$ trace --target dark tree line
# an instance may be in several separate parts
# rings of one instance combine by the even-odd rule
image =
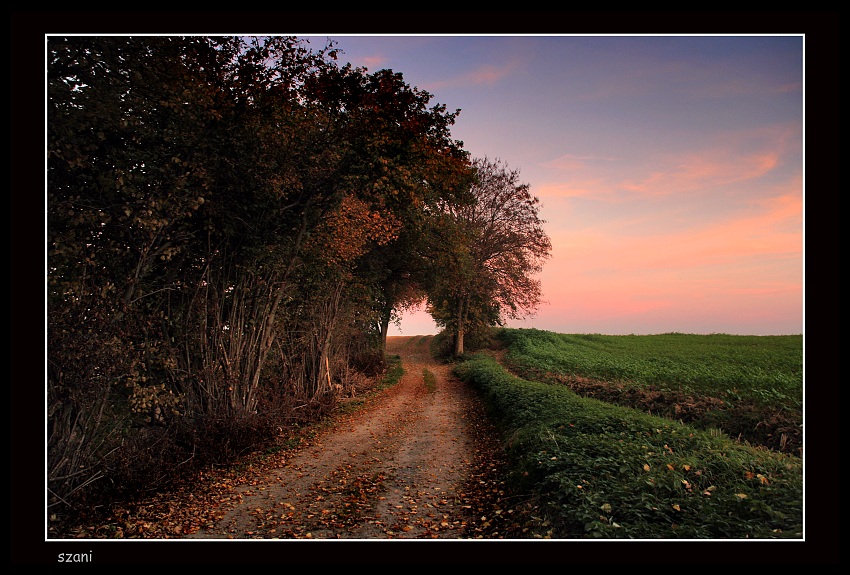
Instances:
[[[336,399],[382,369],[387,330],[402,308],[429,298],[443,314],[458,300],[457,316],[495,324],[502,308],[535,303],[540,290],[523,275],[536,271],[548,248],[526,186],[513,186],[530,219],[519,223],[536,233],[532,248],[501,241],[499,264],[476,243],[494,231],[457,217],[478,204],[484,173],[449,132],[459,111],[451,113],[389,69],[374,73],[338,63],[334,45],[313,49],[297,38],[154,37],[50,37],[47,46],[47,366],[48,498],[52,510],[66,510],[104,492],[159,487],[184,469],[223,462],[273,436],[280,426],[320,416]],[[464,280],[465,291],[447,294],[453,273],[474,278],[484,270],[484,277]],[[469,252],[477,267],[453,260],[453,254]],[[510,270],[501,282],[497,265]]]

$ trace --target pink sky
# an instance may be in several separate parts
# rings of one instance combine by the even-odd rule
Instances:
[[[803,38],[799,36],[750,37],[394,36],[335,37],[349,61],[373,71],[386,67],[402,73],[408,83],[432,93],[434,101],[462,111],[452,133],[474,157],[496,158],[513,167],[541,200],[553,251],[540,277],[545,301],[533,318],[508,324],[568,333],[645,334],[675,331],[685,333],[784,334],[803,333],[804,199],[803,130]],[[406,335],[436,333],[433,321],[421,311],[405,315],[399,332]]]

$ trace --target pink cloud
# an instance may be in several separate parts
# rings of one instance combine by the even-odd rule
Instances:
[[[373,70],[382,67],[387,60],[386,56],[367,56],[362,58],[363,64],[368,70]]]
[[[754,179],[766,174],[778,165],[780,156],[775,152],[763,152],[747,154],[741,154],[730,149],[725,148],[667,158],[663,169],[652,173],[639,180],[625,181],[620,184],[623,189],[650,195],[666,195],[716,187]]]
[[[492,65],[484,66],[466,75],[466,78],[474,84],[493,84],[510,74],[514,67],[512,64],[508,64],[499,67]]]
[[[709,142],[682,150],[648,157],[637,163],[628,163],[611,156],[564,154],[539,165],[547,172],[547,180],[537,185],[535,192],[542,196],[569,197],[592,195],[600,199],[623,192],[647,196],[658,197],[697,192],[713,193],[718,187],[756,181],[784,166],[786,155],[798,145],[798,126],[788,125],[755,130],[727,133]],[[625,169],[633,176],[623,177]]]
[[[442,81],[429,83],[427,87],[428,91],[438,91],[444,88],[485,85],[492,85],[509,76],[522,65],[518,57],[499,66],[489,64],[463,73],[462,75]]]
[[[586,262],[589,269],[644,270],[673,269],[677,270],[731,263],[754,257],[800,257],[802,253],[802,199],[791,195],[759,201],[758,212],[741,214],[736,217],[666,232],[659,221],[654,232],[640,236],[619,231],[623,226],[622,222],[611,222],[610,226],[592,231],[580,230],[573,233],[556,234],[556,238],[567,237],[573,255]]]

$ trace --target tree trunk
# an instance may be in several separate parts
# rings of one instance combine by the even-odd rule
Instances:
[[[459,356],[463,355],[464,351],[463,343],[464,335],[463,326],[458,326],[457,332],[455,338],[455,346],[454,355]]]
[[[457,317],[457,324],[456,331],[454,355],[459,356],[463,355],[464,351],[465,314],[466,309],[466,298],[461,297],[459,301]]]

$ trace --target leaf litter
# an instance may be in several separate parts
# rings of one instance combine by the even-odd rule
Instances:
[[[505,463],[497,433],[486,418],[479,398],[452,375],[450,366],[439,363],[429,352],[430,337],[389,337],[388,352],[400,355],[406,372],[398,383],[369,398],[359,410],[339,414],[311,438],[303,437],[299,446],[269,455],[248,457],[242,466],[201,473],[191,481],[142,501],[115,507],[98,523],[78,527],[71,538],[237,539],[510,539],[546,537],[546,525],[535,516],[531,498],[509,495],[504,480]]]

